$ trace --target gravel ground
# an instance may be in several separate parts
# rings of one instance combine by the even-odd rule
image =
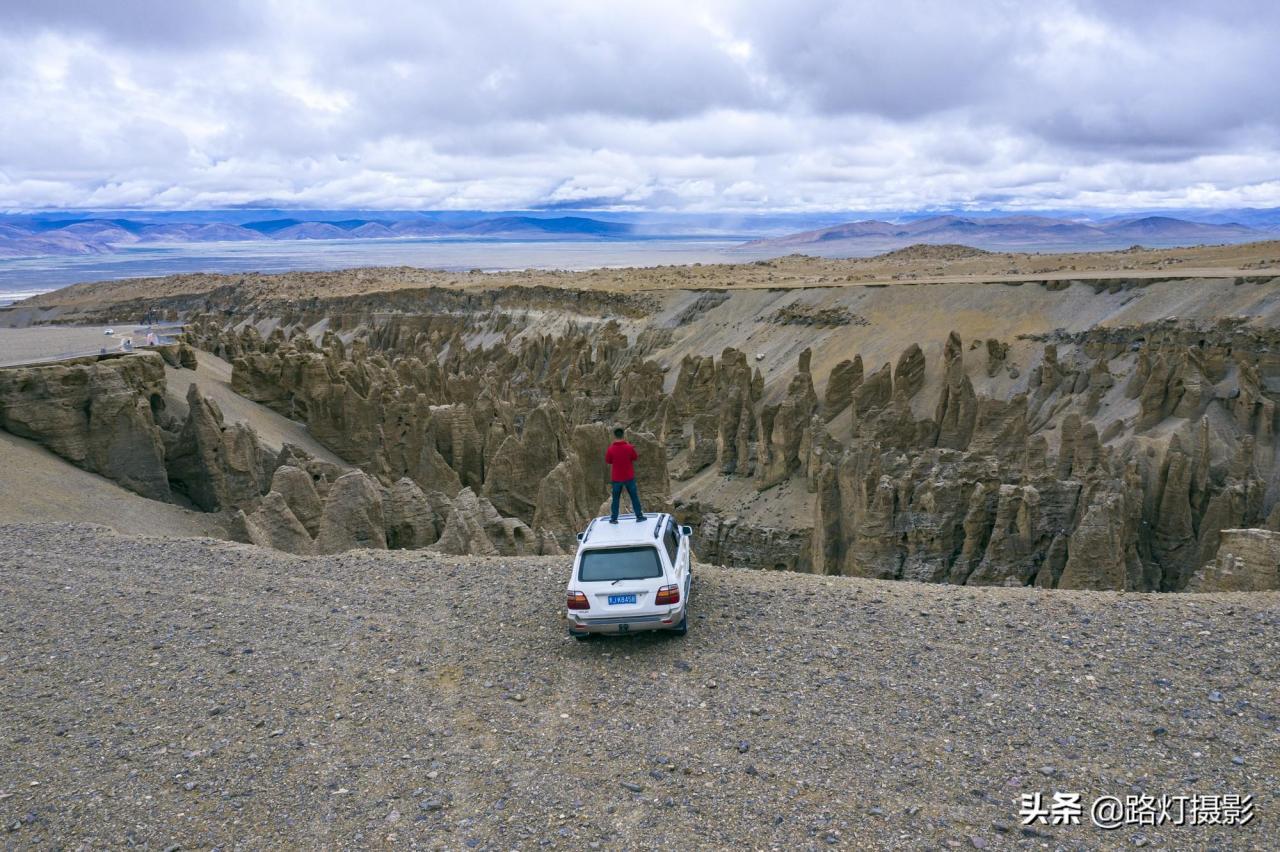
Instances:
[[[0,844],[7,848],[353,848],[1113,848],[1275,848],[1280,808],[1280,595],[1158,596],[916,585],[697,566],[689,636],[644,635],[579,643],[567,637],[559,616],[566,570],[563,558],[485,559],[363,552],[307,559],[212,540],[128,538],[89,525],[0,526]],[[1017,814],[1020,793],[1103,795],[1254,794],[1255,818],[1245,828],[1148,826],[1105,832],[1088,824],[1023,829]]]
[[[114,337],[105,336],[102,331],[108,326],[42,326],[23,328],[0,328],[0,366],[5,366],[51,360],[73,353],[94,353],[104,347],[110,351],[118,349],[122,337],[131,336],[137,345],[145,342],[145,327],[140,331],[132,325],[123,324],[115,329],[117,333]]]

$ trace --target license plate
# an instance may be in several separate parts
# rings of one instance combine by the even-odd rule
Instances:
[[[608,598],[608,605],[629,604],[635,604],[637,600],[636,594],[628,594],[610,595]]]

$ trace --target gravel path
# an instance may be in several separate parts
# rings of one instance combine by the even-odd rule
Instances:
[[[1163,596],[967,588],[804,576],[698,566],[687,638],[647,635],[579,643],[566,637],[559,616],[566,570],[563,558],[485,559],[363,552],[305,559],[212,540],[127,538],[87,525],[10,525],[0,528],[0,840],[4,848],[353,848],[1111,848],[1273,848],[1280,822],[1280,595]],[[1106,833],[1088,824],[1021,829],[1019,794],[1057,790],[1084,794],[1254,794],[1256,817],[1245,828],[1148,826]]]
[[[140,329],[130,324],[121,324],[116,330],[116,337],[106,336],[102,333],[107,326],[42,326],[22,328],[10,328],[0,327],[0,366],[6,366],[53,360],[73,353],[84,354],[96,353],[102,348],[112,351],[117,350],[123,337],[131,337],[137,346],[145,342],[145,327]]]

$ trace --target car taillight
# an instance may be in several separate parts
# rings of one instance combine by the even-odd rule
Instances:
[[[590,608],[589,602],[585,594],[580,592],[569,592],[567,599],[567,608],[570,610],[586,610]]]
[[[659,589],[655,598],[655,605],[671,605],[679,603],[680,599],[679,587],[676,585],[667,585]]]

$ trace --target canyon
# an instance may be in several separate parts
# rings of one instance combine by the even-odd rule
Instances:
[[[473,274],[419,283],[408,270],[254,276],[199,276],[70,288],[11,308],[22,322],[120,322],[152,311],[186,323],[185,344],[170,357],[223,363],[235,395],[297,423],[332,456],[322,459],[294,444],[267,448],[248,425],[226,421],[198,388],[156,388],[154,354],[89,364],[36,366],[0,373],[0,425],[148,498],[177,500],[226,516],[228,536],[301,554],[336,552],[350,547],[431,548],[453,554],[549,555],[563,552],[609,497],[602,456],[613,425],[623,425],[641,452],[640,489],[647,501],[695,527],[695,550],[703,561],[764,569],[958,584],[1150,591],[1280,588],[1280,478],[1276,404],[1280,397],[1280,281],[1262,267],[1237,274],[842,283],[830,262],[798,257],[735,266],[601,273]],[[95,402],[89,419],[71,425],[32,408],[76,409],[85,394],[116,402]],[[644,286],[647,278],[691,273],[699,286]]]

